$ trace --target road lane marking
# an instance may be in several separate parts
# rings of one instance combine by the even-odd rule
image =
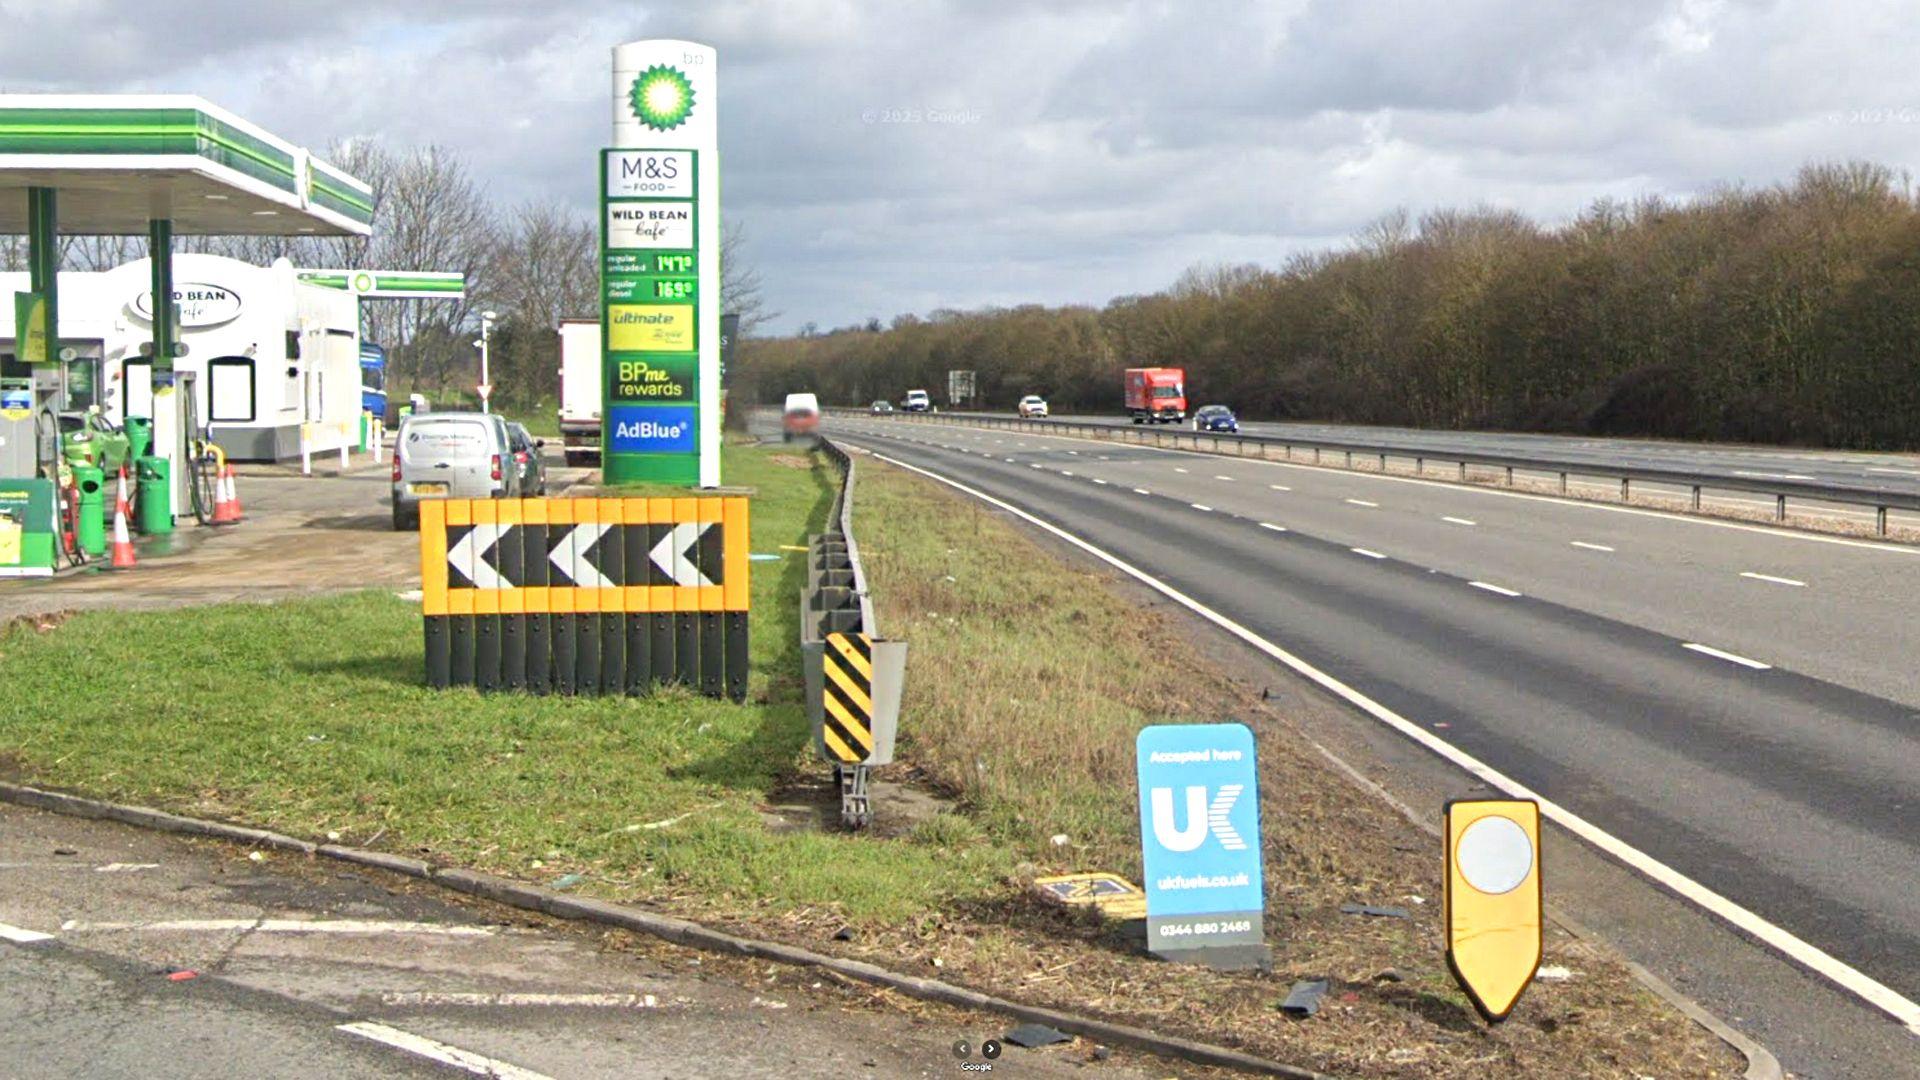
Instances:
[[[134,872],[158,868],[160,864],[152,863],[123,863],[118,862],[101,865],[94,868],[96,872],[106,873],[125,872]]]
[[[1612,547],[1600,544],[1581,541],[1570,541],[1571,546],[1595,551],[1611,553],[1616,550]]]
[[[1379,504],[1376,502],[1352,498],[1345,498],[1345,502],[1352,505],[1369,508],[1377,508]]]
[[[1269,484],[1270,489],[1283,492],[1291,492],[1292,488],[1288,486],[1279,484]]]
[[[1076,450],[1071,450],[1071,449],[1066,452],[1070,455],[1078,456],[1079,452]]]
[[[1387,559],[1386,555],[1382,553],[1368,549],[1357,547],[1349,548],[1353,553],[1374,559]]]
[[[1920,1002],[1913,1001],[1870,976],[1631,845],[1336,678],[1171,585],[1070,532],[991,495],[941,474],[877,453],[879,459],[944,484],[1009,513],[1133,577],[1363,711],[1380,722],[1512,798],[1536,800],[1543,815],[1597,849],[1896,1019],[1912,1034],[1920,1037]]]
[[[1682,643],[1686,649],[1756,670],[1769,670],[1771,665],[1736,654],[1698,643]]]
[[[1213,508],[1203,504],[1195,503],[1191,503],[1190,506],[1195,509],[1204,512],[1211,512]]]
[[[1804,581],[1755,572],[1746,571],[1741,572],[1740,576],[1747,578],[1783,585],[1797,587],[1804,587],[1808,584]]]
[[[1442,520],[1446,522],[1464,526],[1477,526],[1477,522],[1473,520],[1451,516],[1443,516]]]
[[[1038,470],[1043,469],[1043,465],[1036,463],[1030,463],[1030,468]]]
[[[0,939],[20,944],[30,944],[53,939],[53,935],[0,923]]]
[[[1015,459],[1011,458],[1004,459],[1005,463],[1016,463]]]
[[[1234,478],[1230,476],[1222,475],[1216,475],[1212,478],[1218,481],[1234,482]]]
[[[1092,482],[1099,485],[1107,485],[1108,481],[1098,478],[1092,478]]]
[[[1065,470],[1060,470],[1060,474],[1065,477],[1073,477],[1074,475],[1071,471]]]
[[[1920,470],[1895,468],[1873,467],[1869,467],[1864,470],[1870,473],[1875,473],[1910,476],[1920,476]]]
[[[473,1074],[507,1080],[552,1080],[547,1076],[492,1058],[407,1032],[381,1023],[370,1021],[358,1021],[336,1026],[336,1030],[374,1041],[411,1054],[456,1067]]]
[[[1180,467],[1176,467],[1174,471],[1177,473],[1185,474],[1189,472],[1186,468]]]
[[[1147,489],[1137,487],[1132,489],[1134,493],[1142,495],[1149,495],[1152,493]]]
[[[1815,481],[1816,477],[1803,474],[1734,470],[1732,475],[1751,478],[1778,479],[1796,481]]]
[[[1520,597],[1521,593],[1507,588],[1486,582],[1475,580],[1468,583],[1473,587],[1507,597]]]
[[[399,921],[343,919],[335,920],[262,919],[185,919],[148,922],[88,922],[68,919],[60,928],[67,932],[232,932],[340,934],[414,934],[438,936],[493,936],[496,928],[488,926]]]
[[[1270,522],[1260,522],[1261,527],[1274,531],[1283,533],[1289,531],[1286,527]]]
[[[637,1008],[654,1008],[659,1006],[658,996],[651,994],[592,993],[562,994],[558,993],[472,992],[451,992],[383,992],[381,999],[384,1005],[402,1007],[462,1006]]]

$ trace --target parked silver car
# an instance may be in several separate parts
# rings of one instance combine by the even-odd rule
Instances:
[[[511,441],[506,422],[497,415],[472,412],[442,412],[408,416],[397,431],[392,470],[392,504],[394,529],[399,530],[418,527],[420,502],[427,499],[510,497],[519,494],[519,474],[512,461]]]

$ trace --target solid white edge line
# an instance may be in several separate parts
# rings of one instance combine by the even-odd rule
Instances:
[[[0,938],[9,941],[19,944],[30,944],[54,939],[54,935],[0,923]]]
[[[1574,546],[1583,549],[1608,553],[1612,553],[1616,550],[1610,546],[1575,540],[1577,541],[1570,541],[1570,546]]]
[[[1386,555],[1382,553],[1368,549],[1358,547],[1354,547],[1349,549],[1356,554],[1375,559],[1387,559]]]
[[[1517,597],[1521,596],[1520,592],[1486,582],[1475,580],[1468,583],[1473,587],[1507,597]]]
[[[1783,585],[1797,587],[1806,587],[1807,583],[1805,581],[1750,571],[1742,571],[1739,576],[1747,578]]]
[[[1859,540],[1833,535],[1753,524],[1701,515],[1696,515],[1475,485],[1454,483],[1433,479],[1345,469],[1337,466],[1317,465],[1260,458],[1244,458],[1239,460],[1278,468],[1340,474],[1369,480],[1438,487],[1481,495],[1541,502],[1582,509],[1662,519],[1679,523],[1755,533],[1785,539],[1837,545],[1911,556],[1920,555],[1920,546]],[[1224,455],[1141,444],[1129,444],[1135,448],[1171,455],[1220,457]],[[1047,435],[1050,439],[1108,444],[1117,440],[1063,435]],[[1752,505],[1769,505],[1760,500]],[[882,435],[887,438],[905,438]]]
[[[396,1049],[461,1069],[473,1074],[511,1080],[552,1080],[542,1074],[373,1021],[358,1021],[336,1025],[336,1030],[383,1044]]]
[[[1361,710],[1392,729],[1510,797],[1535,800],[1546,817],[1585,842],[1903,1023],[1913,1035],[1920,1036],[1920,1004],[1656,859],[1456,747],[1353,688],[1170,585],[1073,534],[993,496],[933,472],[875,452],[874,457],[946,485],[1003,510],[1063,540],[1159,592]]]
[[[1687,642],[1682,646],[1689,650],[1743,666],[1755,670],[1769,670],[1771,665],[1763,662],[1702,644]]]
[[[1450,523],[1466,526],[1477,526],[1477,522],[1473,520],[1450,516],[1443,516],[1441,520]]]

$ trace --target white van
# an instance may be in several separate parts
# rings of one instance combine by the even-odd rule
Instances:
[[[907,411],[930,411],[932,406],[928,392],[922,389],[915,389],[907,392],[902,403],[902,408]]]
[[[815,393],[804,392],[787,394],[783,409],[783,439],[788,440],[798,437],[810,436],[816,433],[820,418],[819,404]]]

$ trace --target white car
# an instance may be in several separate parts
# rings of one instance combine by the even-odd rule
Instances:
[[[1022,418],[1045,417],[1049,416],[1049,408],[1047,402],[1041,397],[1037,395],[1027,395],[1018,402],[1018,413]]]

